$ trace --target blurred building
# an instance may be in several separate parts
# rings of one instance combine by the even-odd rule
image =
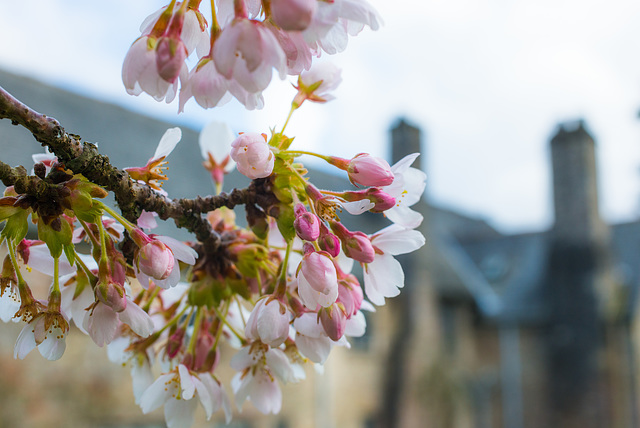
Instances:
[[[334,349],[321,375],[309,367],[306,382],[284,386],[284,406],[281,415],[262,417],[248,403],[230,426],[238,428],[434,428],[637,427],[634,343],[631,334],[640,267],[640,222],[608,226],[599,217],[594,141],[582,123],[560,125],[551,141],[556,222],[550,231],[504,236],[484,221],[422,201],[418,206],[426,217],[421,229],[428,241],[421,251],[400,258],[406,273],[405,290],[369,317],[368,335],[352,342],[352,350]],[[104,352],[76,330],[69,339],[67,351],[60,362],[49,363],[33,351],[24,362],[12,361],[11,350],[20,328],[14,325],[0,329],[0,396],[2,412],[0,427],[58,427],[75,426],[118,427],[164,427],[162,410],[144,416],[134,404],[128,370],[109,363]],[[66,129],[100,145],[100,151],[119,167],[144,165],[169,124],[19,77],[0,72],[0,85],[32,108],[57,118]],[[195,131],[183,127],[183,140],[170,158],[170,179],[164,187],[171,196],[190,197],[212,193],[212,186],[207,171],[193,167],[201,160]],[[30,155],[43,150],[27,131],[0,120],[0,159],[11,164],[31,165]],[[421,131],[401,120],[391,131],[393,161],[421,149]],[[321,187],[334,189],[349,186],[345,180],[314,170],[311,179]],[[357,217],[358,227],[370,233],[385,226],[379,215]],[[236,173],[228,178],[232,186],[245,186],[249,181]],[[200,410],[197,426],[225,426],[219,422],[206,423]],[[162,233],[172,233],[172,225],[166,224]]]

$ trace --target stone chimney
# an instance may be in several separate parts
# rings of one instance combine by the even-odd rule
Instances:
[[[422,153],[421,146],[421,133],[420,129],[407,123],[404,119],[400,119],[398,123],[391,130],[391,164],[395,163],[405,156],[409,154],[418,152]],[[414,162],[413,167],[420,168],[420,159],[424,156],[422,155]]]
[[[590,243],[604,243],[607,239],[607,228],[599,215],[595,149],[594,139],[585,128],[584,121],[561,124],[551,142],[555,220],[553,231],[553,237],[569,244],[583,245]]]
[[[595,148],[594,138],[586,131],[583,121],[561,124],[550,142],[552,161],[555,222],[550,234],[546,276],[543,287],[548,315],[545,338],[547,365],[547,381],[549,405],[549,426],[568,428],[596,428],[613,425],[606,410],[606,403],[602,392],[601,329],[604,303],[611,287],[608,228],[599,216]]]

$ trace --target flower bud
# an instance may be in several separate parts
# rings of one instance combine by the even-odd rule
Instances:
[[[375,206],[369,211],[378,213],[383,212],[395,206],[396,204],[396,199],[392,196],[376,187],[372,187],[365,190],[357,191],[352,192],[352,191],[345,192],[340,196],[348,202],[359,201],[367,198]]]
[[[116,312],[121,312],[126,309],[127,301],[123,285],[113,281],[103,281],[99,279],[99,280],[94,291],[96,299],[112,309]]]
[[[343,279],[339,281],[338,296],[337,301],[343,304],[347,318],[349,318],[357,313],[361,306],[363,299],[363,294],[362,289],[357,279],[354,275],[349,274]]]
[[[334,265],[329,256],[315,251],[304,256],[300,268],[305,277],[312,289],[323,294],[328,294],[329,290],[337,286],[337,273]]]
[[[316,9],[317,0],[271,0],[271,11],[273,21],[281,28],[286,31],[304,31],[309,25]]]
[[[315,214],[308,212],[302,204],[296,204],[295,211],[296,217],[294,221],[294,227],[298,236],[302,239],[308,241],[314,241],[320,236],[320,219]]]
[[[320,309],[319,314],[320,321],[325,332],[330,339],[337,341],[343,336],[345,330],[347,317],[346,317],[341,304],[337,303],[325,308]]]
[[[332,231],[340,238],[342,245],[342,249],[346,256],[362,263],[369,263],[373,262],[375,255],[375,251],[369,237],[362,232],[351,232],[338,222],[332,222],[330,223]]]
[[[184,328],[181,327],[176,329],[176,330],[169,338],[167,342],[166,349],[166,354],[171,360],[175,357],[181,349],[183,344],[184,338],[186,331]]]
[[[159,76],[164,80],[170,83],[174,83],[178,77],[187,57],[187,50],[182,40],[167,37],[163,37],[158,40],[158,43],[156,49],[156,65]]]
[[[328,228],[322,222],[320,228],[320,235],[318,241],[320,248],[328,253],[333,257],[337,257],[340,252],[340,242],[339,238],[335,235],[329,232]]]
[[[196,342],[195,351],[195,355],[193,363],[193,369],[197,371],[201,370],[203,366],[206,362],[209,355],[210,350],[212,349],[215,342],[215,337],[206,331],[201,333]]]
[[[173,253],[167,245],[160,241],[156,240],[153,240],[141,248],[139,249],[137,260],[137,265],[140,271],[149,276],[155,279],[160,280],[166,279],[172,273],[175,263],[175,258]]]
[[[394,175],[389,165],[384,159],[372,156],[365,153],[360,153],[353,158],[349,163],[347,169],[350,181],[355,184],[360,184],[364,186],[388,186],[394,181]]]
[[[237,169],[244,175],[252,179],[263,178],[272,174],[275,158],[267,142],[266,134],[248,133],[242,134],[232,142],[232,148],[230,154],[231,158],[236,162]]]

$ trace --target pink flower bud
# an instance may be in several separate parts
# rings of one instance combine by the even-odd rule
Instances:
[[[113,309],[114,312],[121,312],[125,310],[127,305],[127,301],[123,285],[116,282],[107,282],[99,281],[94,291],[98,301]]]
[[[312,289],[323,294],[328,294],[330,290],[337,287],[337,273],[334,265],[328,255],[318,252],[313,252],[304,256],[301,265],[301,270]]]
[[[333,257],[337,257],[340,252],[340,242],[339,238],[335,235],[329,232],[328,228],[321,221],[320,230],[320,235],[318,239],[318,243],[321,249],[327,252]]]
[[[332,231],[340,238],[342,245],[342,249],[346,256],[362,263],[369,263],[373,262],[375,255],[375,251],[369,237],[365,234],[361,232],[352,232],[347,229],[339,222],[332,222],[330,223]]]
[[[174,83],[178,78],[187,58],[187,50],[182,40],[167,37],[163,37],[158,40],[158,44],[156,48],[156,65],[159,76],[164,80],[170,83]]]
[[[140,249],[137,256],[137,265],[139,270],[151,277],[158,280],[164,280],[172,273],[175,263],[175,259],[172,251],[167,245],[160,241],[156,240],[153,240],[141,248]]]
[[[316,9],[317,0],[271,0],[271,9],[273,21],[285,31],[304,31],[309,25]]]
[[[343,336],[345,330],[347,318],[340,304],[334,304],[328,307],[320,309],[319,316],[322,326],[325,332],[330,339],[337,341]]]
[[[390,166],[384,159],[372,156],[366,153],[362,153],[355,156],[350,162],[347,168],[350,180],[354,183],[360,184],[364,186],[388,186],[393,182],[394,176]]]
[[[361,306],[363,299],[363,293],[359,283],[355,276],[348,274],[345,279],[339,281],[338,296],[337,302],[342,303],[345,309],[345,313],[348,319],[349,318],[357,313]]]
[[[252,179],[263,178],[272,174],[275,158],[267,142],[267,138],[265,134],[249,133],[242,134],[232,142],[232,149],[230,153],[231,158],[236,162],[237,169],[244,175]]]
[[[369,210],[372,212],[383,212],[395,206],[396,204],[396,199],[392,196],[376,187],[372,187],[365,190],[357,191],[353,192],[349,191],[342,194],[342,198],[349,202],[358,201],[365,199],[367,199],[376,205]]]
[[[295,208],[296,217],[294,221],[294,227],[298,236],[302,239],[308,241],[314,241],[320,236],[320,225],[321,221],[315,214],[308,212],[302,204],[297,204]]]
[[[195,354],[193,364],[193,369],[197,371],[201,370],[205,363],[206,363],[209,356],[209,353],[212,349],[215,342],[215,337],[207,331],[203,331],[197,339],[195,350]]]
[[[167,342],[166,349],[166,354],[171,360],[175,357],[181,349],[183,344],[184,338],[186,331],[184,328],[180,327],[170,336]]]

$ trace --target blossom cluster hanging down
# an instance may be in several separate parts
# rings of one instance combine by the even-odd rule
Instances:
[[[248,109],[262,108],[264,104],[262,93],[270,83],[274,69],[283,80],[287,75],[297,75],[310,68],[314,57],[319,57],[321,53],[334,54],[346,48],[349,36],[357,35],[365,25],[375,30],[379,28],[381,21],[376,11],[364,0],[215,0],[209,22],[199,8],[202,0],[186,0],[180,3],[174,0],[167,6],[149,16],[140,27],[141,35],[132,45],[125,59],[122,71],[122,78],[128,93],[135,95],[146,92],[157,100],[169,103],[179,94],[180,112],[192,96],[201,107],[208,108],[223,104],[233,96]],[[197,56],[197,64],[189,71],[185,60],[192,55]]]
[[[198,9],[199,1],[172,2],[142,23],[142,36],[134,43],[125,60],[122,77],[130,94],[149,93],[157,99],[170,101],[180,92],[181,106],[192,96],[204,107],[216,106],[229,92],[249,108],[259,107],[273,71],[298,75],[290,112],[281,131],[233,133],[224,123],[212,122],[199,134],[202,157],[221,201],[225,175],[234,168],[252,180],[253,197],[227,204],[244,203],[248,227],[240,227],[225,202],[202,212],[198,230],[215,237],[215,244],[203,240],[185,243],[152,232],[157,225],[153,212],[139,210],[133,221],[101,201],[109,192],[59,162],[53,153],[34,155],[33,181],[43,197],[35,197],[26,186],[9,186],[0,201],[1,239],[7,253],[0,276],[0,320],[24,324],[13,353],[20,360],[36,349],[47,360],[61,359],[72,324],[101,347],[106,345],[110,359],[130,367],[135,399],[144,414],[163,407],[168,427],[190,427],[199,402],[208,419],[220,410],[228,422],[233,416],[232,400],[240,411],[247,400],[262,413],[278,413],[282,406],[281,384],[303,380],[307,364],[324,364],[334,346],[349,347],[349,338],[363,335],[367,326],[363,313],[399,294],[404,284],[404,271],[395,257],[423,247],[426,238],[417,230],[423,216],[412,209],[425,189],[425,173],[411,166],[419,154],[410,154],[393,165],[368,153],[356,153],[349,159],[292,148],[294,139],[284,134],[288,121],[305,102],[326,102],[341,80],[339,70],[328,62],[311,66],[311,58],[323,51],[331,53],[344,49],[348,34],[356,34],[364,24],[377,29],[379,17],[364,0],[274,0],[268,1],[216,0],[209,35],[206,21]],[[127,168],[129,184],[142,187],[161,201],[171,201],[162,189],[167,159],[182,138],[180,128],[168,129],[146,166]],[[318,188],[299,158],[315,155],[340,171],[354,187],[344,190]],[[348,228],[340,217],[361,215],[366,212],[377,213],[390,224],[373,234]],[[36,296],[22,274],[32,268],[52,277],[48,296]],[[221,354],[233,354],[230,365],[236,374],[228,386],[221,381]],[[201,61],[189,72],[185,60],[195,50]],[[29,219],[37,225],[37,240],[27,239]],[[356,263],[362,268],[361,280],[352,269]]]

